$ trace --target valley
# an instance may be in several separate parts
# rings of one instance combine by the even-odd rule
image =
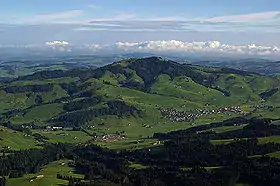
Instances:
[[[108,181],[108,185],[119,185],[124,181],[135,183],[142,178],[134,175],[127,181],[125,172],[130,170],[139,171],[146,175],[146,170],[153,172],[159,171],[158,177],[149,179],[161,180],[164,176],[164,171],[169,172],[172,178],[178,176],[179,170],[174,168],[178,165],[184,166],[185,173],[180,173],[180,183],[185,183],[184,179],[191,179],[187,175],[194,175],[189,170],[197,171],[197,176],[201,176],[203,171],[194,166],[194,162],[200,161],[201,167],[226,167],[231,171],[237,167],[246,166],[259,166],[252,157],[272,157],[275,164],[280,162],[279,128],[280,98],[279,84],[280,80],[279,76],[266,76],[255,73],[226,68],[217,68],[182,64],[159,57],[129,58],[98,68],[82,68],[76,69],[39,71],[28,75],[16,77],[3,81],[0,85],[0,148],[2,155],[0,163],[6,161],[5,157],[10,155],[23,157],[24,149],[32,154],[55,151],[55,156],[51,152],[44,162],[37,160],[36,171],[30,170],[18,171],[22,168],[14,168],[16,175],[8,178],[8,185],[21,182],[25,183],[38,174],[50,175],[38,170],[42,166],[49,166],[46,171],[54,166],[59,166],[65,157],[68,161],[74,161],[76,156],[79,165],[70,169],[76,173],[72,176],[84,181],[93,180],[99,180]],[[254,185],[258,179],[253,176],[251,182],[243,178],[250,173],[241,171],[239,176],[230,173],[232,179],[236,179],[235,183]],[[48,185],[58,178],[53,172],[51,176],[41,179]],[[85,173],[90,166],[105,167],[103,172],[91,170],[90,175]],[[210,172],[204,180],[220,178],[220,172]],[[59,184],[67,185],[70,179],[60,179]],[[108,159],[121,167],[109,167]],[[111,176],[104,176],[106,171],[113,171]],[[124,180],[119,180],[112,175],[116,173]],[[133,162],[133,167],[128,166],[126,161]],[[92,154],[92,158],[88,158],[87,153]],[[233,164],[229,163],[233,159],[237,159]],[[170,167],[166,167],[165,163],[170,163]],[[16,174],[27,174],[23,177]],[[100,164],[92,165],[92,161]],[[6,175],[8,170],[1,172]],[[218,182],[213,181],[213,185]]]

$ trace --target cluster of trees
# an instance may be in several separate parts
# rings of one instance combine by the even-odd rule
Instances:
[[[36,84],[38,85],[33,85],[17,86],[9,86],[4,88],[4,91],[8,93],[13,93],[13,94],[17,93],[30,92],[48,92],[53,90],[54,85],[52,84]]]
[[[94,96],[95,91],[99,89],[103,86],[102,83],[98,82],[99,81],[91,82],[84,82],[83,84],[83,81],[77,81],[73,82],[67,83],[62,83],[60,84],[61,88],[63,88],[70,96],[74,98],[83,97],[91,97],[93,94]],[[88,89],[89,88],[91,89]]]
[[[234,164],[233,169],[235,169],[239,171],[240,176],[239,181],[245,183],[247,183],[251,185],[255,185],[259,186],[263,185],[264,186],[268,185],[275,186],[279,185],[279,171],[280,163],[279,159],[268,157],[270,156],[262,156],[264,157],[254,158],[249,158],[243,161],[238,161]]]
[[[27,133],[31,133],[30,130],[31,129],[27,129],[29,128],[22,126],[24,125],[17,125],[13,124],[10,122],[1,122],[0,124],[5,127],[13,130],[16,131]]]
[[[73,94],[73,98],[80,98],[84,97],[88,98],[93,96],[93,92],[90,90],[84,90],[86,91],[82,91],[74,95]]]
[[[72,95],[79,92],[84,90],[86,88],[87,84],[82,84],[79,82],[71,82],[69,83],[62,83],[60,84],[61,88],[65,90],[69,95]]]
[[[254,120],[256,121],[251,121],[251,123],[242,129],[226,132],[219,134],[215,134],[217,135],[213,136],[213,139],[224,139],[243,138],[262,137],[267,137],[275,135],[280,135],[280,126],[271,124],[270,121],[262,120],[264,121],[258,120]]]
[[[237,74],[243,76],[251,75],[253,74],[257,74],[257,73],[245,71],[235,69],[231,68],[220,68],[220,70],[217,70],[211,71],[211,73],[216,74]]]
[[[202,125],[196,126],[185,130],[181,130],[175,131],[168,133],[154,133],[154,138],[163,139],[163,140],[172,139],[176,137],[181,136],[189,135],[195,133],[202,133],[199,135],[205,138],[214,140],[223,139],[245,138],[266,137],[276,135],[280,135],[280,127],[277,125],[270,124],[274,120],[267,118],[260,118],[262,119],[254,118],[248,119],[244,117],[239,117],[235,118],[232,118],[221,122]],[[221,133],[217,133],[214,131],[210,130],[218,127],[229,126],[233,126],[244,125],[242,124],[247,124],[249,125],[245,126],[241,129],[225,132]]]
[[[225,96],[230,97],[231,95],[230,91],[227,90],[217,86],[216,86],[212,87],[212,88],[221,92],[225,95]]]
[[[177,160],[173,164],[188,166],[193,166],[197,165],[209,167],[218,166],[227,166],[235,163],[236,159],[242,159],[246,158],[250,156],[266,154],[280,150],[280,144],[276,143],[259,144],[257,139],[254,138],[245,140],[235,141],[228,144],[214,145],[208,140],[206,140],[199,136],[188,136],[187,138],[181,139],[172,140],[165,143],[166,152],[161,152],[160,157],[157,154],[157,158],[162,158],[162,160],[167,158],[170,160]]]
[[[44,142],[48,140],[49,140],[49,138],[38,133],[35,133],[31,135],[36,139],[36,140],[40,142]]]
[[[9,119],[10,118],[17,115],[22,115],[26,113],[26,111],[25,110],[17,109],[12,109],[14,110],[10,110],[2,114],[1,120]]]
[[[73,101],[66,104],[64,104],[63,109],[68,112],[77,110],[86,109],[90,107],[98,104],[101,103],[102,99],[101,96],[94,96],[96,97],[87,98],[76,101]]]
[[[49,145],[42,149],[34,149],[22,151],[19,151],[11,154],[6,157],[0,158],[0,175],[4,176],[8,176],[11,178],[20,177],[28,173],[35,173],[39,171],[41,167],[49,163],[60,159],[68,155],[71,150],[72,146],[65,144],[59,144],[55,145]]]
[[[272,96],[278,92],[278,88],[274,88],[276,89],[269,90],[264,92],[258,95],[261,97],[261,98],[266,100],[267,99]]]
[[[213,146],[209,141],[200,135],[192,134],[193,135],[185,134],[185,136],[178,136],[168,141],[160,148],[143,149],[134,151],[120,150],[122,151],[111,150],[94,145],[87,145],[77,146],[66,144],[47,145],[43,149],[20,151],[11,154],[6,158],[0,158],[0,176],[18,177],[28,173],[35,173],[40,170],[40,167],[50,162],[64,158],[73,160],[73,164],[78,174],[84,174],[83,180],[68,176],[57,174],[57,178],[69,180],[69,185],[75,186],[94,185],[152,185],[156,186],[161,185],[201,185],[214,186],[218,185],[225,186],[235,185],[237,182],[246,183],[252,185],[279,185],[280,181],[280,160],[266,156],[255,158],[248,158],[252,155],[263,154],[280,150],[280,145],[271,143],[263,145],[258,144],[257,139],[250,139],[242,141],[237,141],[230,144]],[[139,169],[130,168],[131,161],[147,166],[145,168]],[[203,167],[217,167],[209,171]]]
[[[201,131],[209,130],[215,128],[226,126],[242,125],[245,124],[254,122],[255,120],[258,121],[258,119],[253,119],[255,118],[249,119],[248,119],[244,117],[235,117],[237,118],[233,118],[225,120],[221,122],[219,122],[208,124],[196,126],[192,127],[188,129],[182,130],[173,131],[168,133],[154,133],[154,138],[162,139],[165,140],[173,138],[177,136],[183,136]],[[271,119],[266,119],[269,120]]]
[[[71,183],[72,181],[72,183],[79,182],[83,179],[79,178],[73,178],[73,177],[68,175],[64,175],[57,173],[57,177],[58,179],[67,180]]]
[[[42,95],[37,94],[34,101],[35,103],[35,105],[41,105],[43,103],[43,99]]]
[[[107,107],[97,109],[81,110],[70,112],[59,116],[58,119],[53,120],[52,122],[57,122],[63,125],[63,126],[67,126],[76,127],[84,125],[86,122],[91,120],[96,117],[106,115],[116,115],[121,117],[124,116],[130,116],[128,115],[136,116],[140,114],[141,112],[140,110],[133,106],[127,105],[125,102],[116,100],[117,101],[108,101],[107,103]]]
[[[34,74],[20,77],[16,79],[15,80],[15,81],[20,80],[18,81],[22,81],[29,80],[27,81],[35,80],[39,80],[52,79],[66,77],[78,77],[81,79],[86,79],[92,77],[94,73],[94,69],[72,69],[70,70],[65,71],[61,70],[50,70],[35,72]]]
[[[137,108],[134,106],[126,104],[124,101],[114,100],[116,101],[108,101],[107,104],[113,115],[118,115],[122,116],[129,115],[135,116],[141,114],[141,111]]]
[[[5,186],[6,185],[6,181],[7,181],[5,177],[1,177],[0,182],[0,186]]]
[[[89,90],[84,90],[86,91],[83,91],[76,93],[70,97],[70,96],[58,98],[53,101],[49,103],[56,103],[67,102],[71,102],[73,99],[78,98],[89,98],[93,96],[94,95],[93,91]]]
[[[166,74],[173,78],[177,76],[187,76],[191,78],[196,82],[202,84],[207,84],[207,83],[211,78],[203,75],[195,70],[191,67],[187,65],[183,65],[172,61],[164,62],[160,59],[156,57],[152,57],[150,58],[138,59],[134,62],[133,63],[129,63],[128,68],[135,70],[138,76],[142,78],[145,83],[145,86],[146,90],[149,90],[151,85],[153,84],[157,76],[161,74]]]
[[[26,80],[30,81],[31,80],[42,80],[47,79],[60,78],[66,76],[67,71],[57,70],[51,70],[53,71],[48,70],[47,71],[43,71],[35,72],[34,74],[20,77],[15,80],[19,80],[22,81]]]
[[[131,88],[142,91],[145,91],[145,85],[139,82],[131,81],[119,81],[118,83],[123,87]]]

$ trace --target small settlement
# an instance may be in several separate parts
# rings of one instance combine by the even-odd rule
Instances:
[[[217,109],[207,110],[209,109],[196,109],[192,111],[179,111],[175,109],[171,108],[159,108],[159,110],[164,117],[169,119],[175,122],[192,121],[193,121],[199,118],[200,117],[213,114],[227,114],[231,115],[232,113],[235,114],[239,114],[243,115],[247,113],[245,112],[244,112],[240,106],[227,106],[229,107],[224,107]]]

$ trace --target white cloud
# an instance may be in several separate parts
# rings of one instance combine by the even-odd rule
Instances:
[[[103,48],[104,47],[98,44],[89,44],[91,45],[86,45],[87,48],[93,50],[99,50]]]
[[[90,5],[86,6],[92,9],[100,9],[101,7],[101,6],[93,4],[88,4]]]
[[[6,48],[21,49],[28,49],[35,48],[33,49],[38,48],[38,45],[28,44],[14,44],[4,45],[0,44],[0,48]]]
[[[179,40],[150,40],[152,41],[136,42],[124,42],[120,41],[110,45],[104,45],[95,43],[91,44],[75,45],[70,43],[66,41],[50,41],[45,43],[44,47],[41,45],[0,45],[0,48],[15,49],[23,49],[36,51],[37,50],[44,51],[44,50],[48,51],[50,49],[56,52],[72,52],[76,53],[91,54],[92,52],[97,53],[107,54],[111,52],[116,53],[121,53],[125,52],[127,53],[142,52],[146,53],[147,52],[161,55],[162,54],[167,54],[184,55],[193,54],[211,56],[234,56],[238,57],[242,56],[247,57],[264,57],[278,59],[280,58],[280,46],[272,45],[245,44],[243,45],[232,45],[223,43],[219,41],[203,41],[187,42]]]
[[[84,11],[80,10],[72,10],[70,11],[60,12],[48,14],[39,14],[32,17],[22,19],[20,22],[29,23],[48,23],[52,22],[67,21],[67,20],[75,18],[83,15],[84,13]]]
[[[231,45],[223,44],[219,41],[197,42],[186,42],[175,40],[160,40],[156,41],[136,42],[117,42],[115,46],[116,48],[121,50],[135,52],[135,51],[152,52],[176,52],[180,53],[184,52],[189,53],[211,53],[230,54],[261,55],[280,55],[280,48],[276,46],[263,46],[254,44],[242,45]]]
[[[66,41],[48,41],[50,42],[46,42],[45,45],[48,46],[67,46],[70,44]]]
[[[80,31],[97,31],[104,30],[111,31],[134,32],[158,32],[162,31],[179,32],[193,31],[214,32],[218,31],[233,32],[243,32],[280,33],[280,11],[263,12],[246,14],[230,15],[211,17],[191,17],[178,13],[178,15],[170,16],[159,16],[139,15],[129,12],[112,12],[114,16],[104,17],[100,16],[92,17],[94,15],[88,11],[96,11],[89,8],[101,8],[96,5],[92,5],[88,5],[88,9],[82,10],[75,10],[46,14],[33,15],[33,17],[21,18],[21,15],[11,21],[18,24],[18,23],[29,26],[33,24],[40,26],[46,23],[56,25],[74,25],[78,28],[74,28],[71,30]]]
[[[105,21],[103,22],[112,21],[125,21],[132,20],[137,17],[136,14],[128,13],[120,13],[116,15],[117,16],[111,17],[97,18],[90,20],[93,22],[101,22]]]
[[[50,42],[45,42],[45,46],[47,46],[47,47],[52,49],[53,50],[61,52],[70,52],[72,51],[71,46],[69,43],[70,42],[64,41],[48,41]]]

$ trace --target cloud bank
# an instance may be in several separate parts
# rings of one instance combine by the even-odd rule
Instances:
[[[69,11],[61,12],[45,14],[38,14],[32,17],[26,17],[22,19],[18,20],[18,21],[23,23],[26,24],[32,24],[37,23],[35,24],[46,23],[53,23],[60,22],[69,21],[74,18],[76,18],[81,16],[85,13],[84,12],[83,10],[71,10]]]
[[[62,40],[57,40],[53,41],[49,41],[39,45],[0,45],[0,53],[4,51],[11,51],[15,52],[19,51],[23,54],[32,54],[39,52],[42,54],[46,54],[50,52],[54,54],[61,54],[66,53],[72,55],[92,55],[90,54],[99,55],[121,54],[130,53],[149,53],[157,55],[167,55],[171,54],[175,56],[192,56],[192,55],[208,57],[235,57],[265,58],[269,59],[280,60],[280,46],[272,45],[260,45],[254,44],[238,45],[226,44],[219,41],[201,41],[189,42],[178,40],[155,40],[139,42],[128,42],[120,41],[113,44],[98,44],[94,43],[88,44],[77,44]]]
[[[49,41],[45,43],[45,46],[52,48],[53,50],[57,50],[61,52],[66,52],[64,51],[70,52],[72,51],[71,47],[69,43],[70,42],[64,41]]]
[[[254,44],[242,45],[232,45],[224,44],[218,41],[196,42],[186,42],[175,40],[160,40],[158,41],[134,42],[117,42],[115,46],[121,50],[133,52],[162,52],[183,53],[181,52],[190,53],[217,53],[222,54],[243,55],[280,55],[280,48],[276,46],[262,46]]]
[[[250,22],[255,21],[255,22],[271,20],[279,18],[280,14],[280,11],[274,11],[270,12],[265,12],[246,14],[232,15],[216,17],[205,19],[200,21],[212,22],[216,23],[223,22]]]
[[[53,49],[59,51],[74,51],[78,49],[89,52],[94,52],[96,53],[109,51],[117,53],[121,53],[148,52],[158,54],[166,54],[170,53],[175,54],[198,54],[219,55],[223,55],[242,56],[269,57],[274,56],[280,57],[280,46],[268,45],[246,44],[248,45],[232,45],[221,43],[220,41],[186,42],[178,40],[154,40],[156,41],[132,42],[116,42],[115,44],[107,45],[95,44],[77,45],[71,44],[66,41],[50,41],[45,43],[45,46]]]

